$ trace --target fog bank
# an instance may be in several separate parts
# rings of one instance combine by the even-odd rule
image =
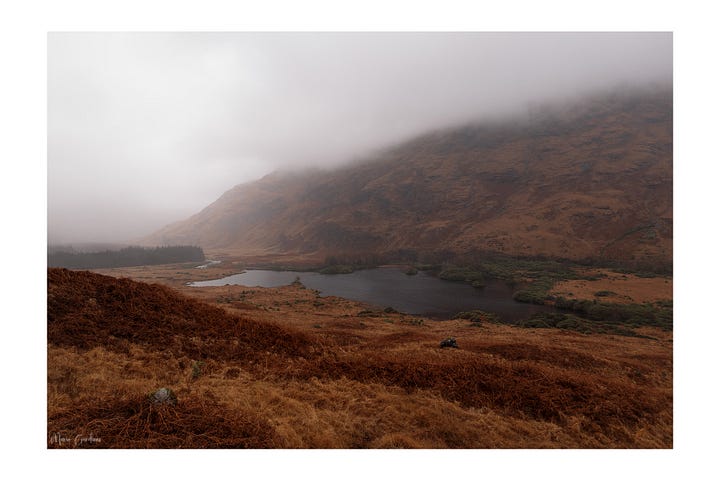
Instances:
[[[527,111],[528,105],[576,96],[617,85],[670,84],[672,80],[672,35],[668,33],[284,33],[53,33],[48,36],[48,233],[50,242],[125,242],[195,213],[235,185],[251,180],[277,169],[310,166],[334,166],[424,131],[458,123]]]

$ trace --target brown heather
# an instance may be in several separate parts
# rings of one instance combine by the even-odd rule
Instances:
[[[85,448],[672,448],[672,333],[651,329],[642,330],[650,338],[586,335],[566,331],[523,329],[489,323],[476,328],[463,320],[411,322],[414,318],[398,313],[357,316],[366,306],[339,298],[319,298],[315,292],[296,285],[272,289],[231,286],[199,289],[143,283],[86,272],[48,269],[48,447],[76,447],[52,442],[55,434],[67,438],[92,435],[101,441],[80,445]],[[154,405],[147,396],[160,387],[171,388],[179,398],[176,406]],[[439,339],[455,336],[461,349],[438,349]],[[148,269],[125,269],[121,274],[148,275]]]

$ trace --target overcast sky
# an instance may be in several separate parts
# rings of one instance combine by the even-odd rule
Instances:
[[[256,179],[275,170],[298,166],[330,166],[346,162],[425,130],[512,112],[522,112],[529,103],[571,96],[618,84],[669,83],[672,78],[672,35],[668,33],[492,33],[414,34],[343,33],[327,34],[229,33],[53,33],[48,36],[48,236],[50,242],[129,241],[198,212],[234,185]]]

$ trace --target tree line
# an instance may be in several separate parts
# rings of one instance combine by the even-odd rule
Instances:
[[[194,246],[166,246],[150,248],[132,246],[118,250],[108,250],[97,252],[74,252],[62,251],[48,252],[48,267],[58,267],[79,269],[122,267],[190,262],[200,262],[206,260],[202,248]]]

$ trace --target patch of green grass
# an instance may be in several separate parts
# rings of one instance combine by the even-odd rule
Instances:
[[[498,254],[489,254],[481,256],[477,256],[463,265],[446,264],[431,266],[424,265],[423,268],[435,273],[439,278],[452,281],[460,281],[468,283],[477,288],[483,288],[489,279],[502,280],[511,286],[522,284],[522,288],[518,291],[516,300],[521,302],[542,304],[551,299],[548,295],[554,284],[563,280],[597,280],[603,275],[580,273],[580,266],[569,262],[544,259],[517,258]]]
[[[192,379],[196,379],[200,377],[202,373],[202,368],[205,364],[205,362],[201,361],[193,361],[191,365],[192,369]]]
[[[513,298],[516,301],[524,303],[530,303],[543,305],[553,298],[549,295],[549,292],[557,281],[550,277],[541,277],[528,284],[522,289],[514,293]]]
[[[637,268],[633,269],[631,268],[621,267],[613,268],[612,271],[616,273],[625,274],[630,274],[642,278],[651,278],[667,276],[672,275],[671,267],[665,266],[658,266],[654,268]]]
[[[403,318],[400,323],[408,325],[418,326],[422,326],[424,323],[424,319],[420,318]]]
[[[414,268],[419,271],[426,271],[439,270],[440,266],[439,265],[431,264],[414,264]]]
[[[499,321],[499,318],[496,314],[479,310],[472,310],[470,311],[466,311],[460,312],[453,317],[455,319],[466,319],[473,323],[490,322],[495,323]]]
[[[658,327],[669,332],[673,329],[673,313],[671,308],[660,307],[650,304],[629,304],[603,303],[595,301],[571,299],[560,297],[555,299],[555,307],[574,312],[590,320],[610,325],[625,325]]]
[[[539,318],[531,318],[526,320],[525,320],[518,325],[524,328],[551,328],[551,325]]]
[[[553,328],[573,331],[585,334],[609,334],[626,336],[650,338],[641,335],[632,330],[631,325],[620,325],[590,320],[570,314],[543,312],[535,314],[518,325],[523,328]]]
[[[325,267],[318,270],[318,273],[325,274],[346,274],[353,273],[356,269],[356,267],[351,265],[332,265]]]
[[[471,283],[477,282],[484,285],[484,278],[481,272],[474,270],[470,267],[458,267],[449,265],[444,267],[439,273],[438,277],[445,280],[452,281]]]
[[[612,291],[605,290],[601,290],[601,291],[596,292],[595,291],[594,296],[598,297],[602,297],[617,296],[617,293],[616,293]]]

